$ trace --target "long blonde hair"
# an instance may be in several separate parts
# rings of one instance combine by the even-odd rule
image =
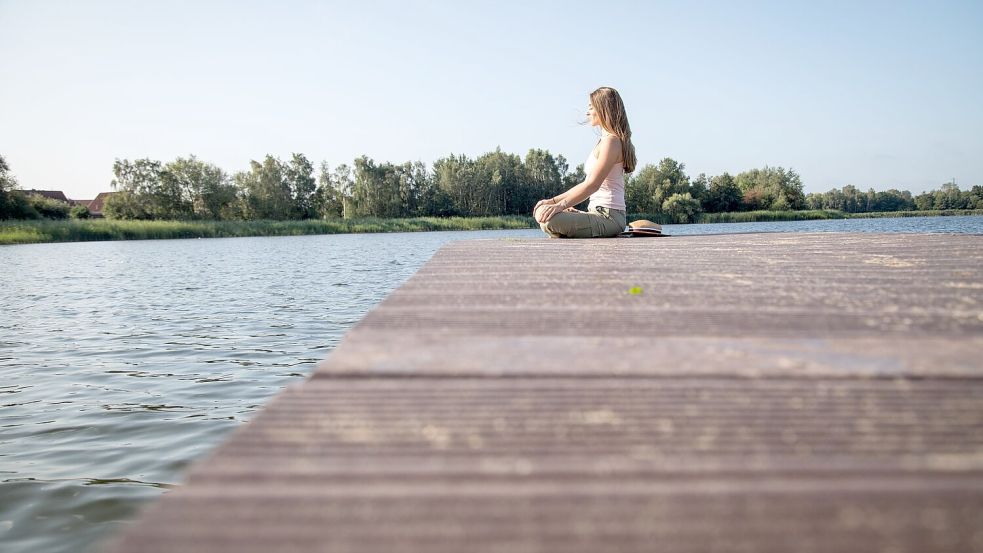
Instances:
[[[636,166],[637,160],[634,147],[631,141],[631,131],[624,105],[619,93],[612,87],[601,87],[590,93],[590,102],[600,120],[602,128],[606,131],[617,136],[621,142],[623,165],[625,173],[632,173]]]

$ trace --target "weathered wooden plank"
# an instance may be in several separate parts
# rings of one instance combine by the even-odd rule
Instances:
[[[187,486],[164,497],[110,547],[112,551],[575,552],[617,551],[718,552],[934,551],[983,552],[983,237],[929,235],[731,235],[664,240],[474,241],[449,245],[364,319],[306,383],[289,388],[189,474]],[[629,329],[631,319],[651,322],[641,331]]]
[[[513,374],[728,375],[867,376],[979,376],[983,334],[983,236],[830,234],[765,234],[675,237],[671,240],[633,239],[580,241],[470,241],[447,246],[362,321],[319,368],[318,374]],[[601,352],[610,353],[598,364]]]

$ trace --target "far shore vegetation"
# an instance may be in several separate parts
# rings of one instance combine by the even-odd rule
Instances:
[[[73,219],[52,220],[48,219],[0,221],[0,245],[54,242],[159,239],[273,236],[291,236],[325,234],[470,230],[494,230],[539,228],[531,216],[500,216],[496,217],[429,217],[384,219],[371,217],[352,219],[314,219],[295,221],[256,220],[252,221],[216,221]],[[947,210],[853,213],[831,210],[804,210],[800,211],[764,211],[700,214],[695,223],[721,223],[895,217],[968,215],[983,215],[983,210]],[[645,219],[668,224],[673,221],[665,214],[630,214],[628,220]]]
[[[289,236],[331,234],[461,230],[492,230],[533,228],[533,217],[506,216],[502,217],[429,217],[390,219],[369,217],[354,219],[316,219],[288,221],[259,220],[245,221],[114,220],[104,219],[89,219],[0,221],[0,245],[22,243],[81,241],[198,238],[248,237],[257,236]]]
[[[322,162],[318,169],[301,153],[284,160],[268,155],[261,161],[251,161],[248,170],[231,174],[192,155],[167,162],[149,159],[115,160],[110,192],[103,202],[62,201],[63,195],[21,189],[5,159],[0,154],[0,244],[63,241],[289,235],[340,233],[536,228],[530,214],[536,201],[557,195],[585,178],[582,164],[571,169],[565,157],[534,148],[523,157],[498,150],[473,158],[456,154],[438,160],[430,167],[421,162],[379,163],[365,156],[333,168]],[[804,194],[802,180],[794,170],[768,166],[738,173],[689,177],[683,164],[666,157],[657,164],[643,166],[626,180],[626,201],[632,218],[643,218],[662,223],[702,223],[971,214],[983,214],[983,185],[961,190],[953,181],[918,196],[898,189],[864,191],[851,185],[821,193]]]

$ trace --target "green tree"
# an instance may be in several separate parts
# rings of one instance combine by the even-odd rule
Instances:
[[[343,205],[342,218],[349,218],[353,216],[352,196],[354,188],[354,173],[352,168],[346,164],[342,164],[335,168],[332,178],[332,182],[341,195]]]
[[[17,188],[17,184],[16,180],[10,172],[10,167],[0,153],[0,219],[11,218],[13,207],[13,201],[12,197],[15,189]]]
[[[701,173],[690,183],[689,192],[693,198],[700,201],[701,205],[705,205],[708,199],[709,191],[711,184],[710,180],[705,173]]]
[[[553,197],[565,191],[563,177],[558,160],[548,150],[536,149],[530,149],[525,156],[523,163],[523,169],[525,180],[525,186],[521,201],[516,204],[519,213],[529,214],[537,201],[541,199]],[[567,162],[563,161],[564,167]]]
[[[291,159],[283,167],[283,175],[290,190],[292,199],[292,218],[301,219],[314,218],[318,216],[316,203],[317,183],[313,175],[314,169],[309,160],[303,154],[293,153]]]
[[[503,153],[499,147],[493,152],[487,153],[479,157],[476,161],[478,168],[477,184],[485,189],[480,200],[482,214],[489,215],[518,214],[524,211],[532,194],[526,192],[525,172],[521,158],[517,155]],[[560,164],[564,161],[561,155],[556,159]]]
[[[751,187],[743,192],[741,204],[744,210],[759,210],[766,209],[766,206],[769,206],[772,200],[765,196],[765,190],[760,187]]]
[[[111,195],[105,200],[102,211],[104,215],[107,219],[137,219],[144,220],[153,218],[148,209],[145,201],[135,193],[128,190],[122,189]]]
[[[152,203],[155,219],[190,219],[193,214],[192,197],[182,181],[164,165],[161,167],[160,178],[157,189],[152,196]]]
[[[841,191],[836,189],[832,189],[824,193],[813,193],[806,196],[806,206],[810,209],[828,209],[845,211],[845,194]]]
[[[217,166],[199,160],[192,154],[189,158],[178,158],[163,166],[163,173],[179,187],[182,200],[180,205],[186,217],[217,220],[231,217],[237,208],[237,191],[228,175]]]
[[[451,196],[445,189],[441,187],[436,173],[437,163],[434,163],[435,170],[426,172],[426,179],[421,181],[421,185],[418,196],[417,209],[419,215],[424,216],[448,216],[456,213]]]
[[[875,192],[872,188],[865,193],[860,192],[858,188],[852,185],[847,185],[840,189],[833,189],[823,193],[811,193],[806,196],[806,207],[810,209],[831,209],[854,213],[872,211],[895,211],[915,209],[916,204],[910,192],[893,189],[882,192]]]
[[[377,164],[365,155],[355,160],[355,172],[352,200],[354,216],[401,217],[406,215],[404,199],[400,192],[403,187],[401,169],[390,163]]]
[[[452,155],[436,160],[433,167],[436,185],[450,201],[451,209],[450,215],[465,215],[471,213],[480,202],[474,186],[477,170],[476,164],[465,155]]]
[[[934,194],[931,192],[927,192],[920,194],[914,198],[916,209],[922,211],[929,210],[933,209],[934,203]]]
[[[116,159],[113,166],[114,178],[110,184],[117,193],[105,201],[104,212],[107,218],[132,219],[156,219],[165,218],[173,205],[180,202],[180,190],[175,194],[175,182],[172,178],[166,187],[162,184],[163,170],[161,162],[146,158],[133,161]]]
[[[674,194],[683,194],[690,193],[690,183],[689,178],[685,173],[685,165],[671,158],[663,158],[657,166],[647,165],[640,170],[637,175],[626,182],[626,201],[629,211],[640,213],[661,213],[664,201]]]
[[[40,216],[31,206],[27,199],[18,188],[18,184],[6,160],[0,154],[0,219],[32,219]]]
[[[0,191],[7,191],[15,189],[17,186],[17,182],[12,174],[9,165],[1,153],[0,156]]]
[[[975,185],[971,189],[964,192],[965,196],[966,209],[983,209],[983,186]]]
[[[965,205],[962,195],[958,186],[953,182],[943,184],[940,190],[934,192],[934,196],[933,209],[940,210],[963,209]]]
[[[736,184],[742,193],[745,207],[749,209],[794,210],[803,209],[805,205],[805,197],[801,180],[798,174],[791,169],[787,170],[781,167],[766,167],[743,172],[735,177]]]
[[[52,219],[64,219],[68,218],[71,207],[68,203],[38,194],[29,194],[28,201],[31,207],[42,217]]]
[[[741,209],[742,195],[734,179],[729,173],[726,172],[720,175],[710,178],[710,183],[703,206],[707,212],[728,212],[737,211]]]
[[[327,162],[322,160],[320,167],[317,188],[314,201],[315,210],[319,217],[327,219],[332,218],[339,218],[343,217],[344,205],[344,195],[334,181],[334,177]]]
[[[915,208],[915,204],[910,192],[893,189],[875,193],[875,198],[872,206],[870,207],[871,211],[896,211],[911,210]]]
[[[694,222],[701,209],[700,201],[692,197],[691,193],[687,192],[682,194],[675,193],[668,197],[663,203],[662,208],[662,212],[670,215],[675,222],[680,223],[687,223]]]
[[[865,208],[865,198],[862,198],[862,195],[859,189],[853,185],[847,185],[841,188],[843,205],[842,209],[849,213],[857,213],[862,212]]]
[[[72,219],[89,219],[91,215],[90,211],[87,206],[79,204],[71,207],[69,214]]]
[[[400,181],[400,199],[402,203],[402,212],[404,216],[421,216],[426,215],[424,201],[424,197],[433,186],[433,178],[426,164],[420,161],[405,163],[397,168]]]
[[[234,178],[242,196],[244,216],[249,219],[259,219],[282,220],[290,219],[295,212],[293,202],[293,197],[290,185],[285,175],[285,169],[282,162],[268,154],[262,163],[252,160],[249,171],[237,173]]]

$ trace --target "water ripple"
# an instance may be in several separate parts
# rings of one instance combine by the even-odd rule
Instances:
[[[132,517],[140,505],[178,484],[188,463],[205,454],[289,382],[306,377],[355,321],[409,276],[442,244],[453,239],[503,235],[477,232],[46,244],[0,248],[4,285],[0,290],[0,306],[5,314],[0,345],[0,373],[3,377],[0,436],[0,542],[3,552],[79,551]]]
[[[133,517],[138,507],[178,484],[187,465],[209,451],[288,383],[304,378],[364,313],[410,276],[441,245],[451,240],[472,238],[543,237],[539,231],[500,231],[69,243],[0,247],[0,308],[4,315],[0,328],[0,392],[3,398],[0,446],[0,549],[5,553],[79,551],[96,542]],[[781,230],[816,231],[883,231],[983,232],[983,217],[948,217],[924,221],[891,219],[666,227],[671,234]]]

